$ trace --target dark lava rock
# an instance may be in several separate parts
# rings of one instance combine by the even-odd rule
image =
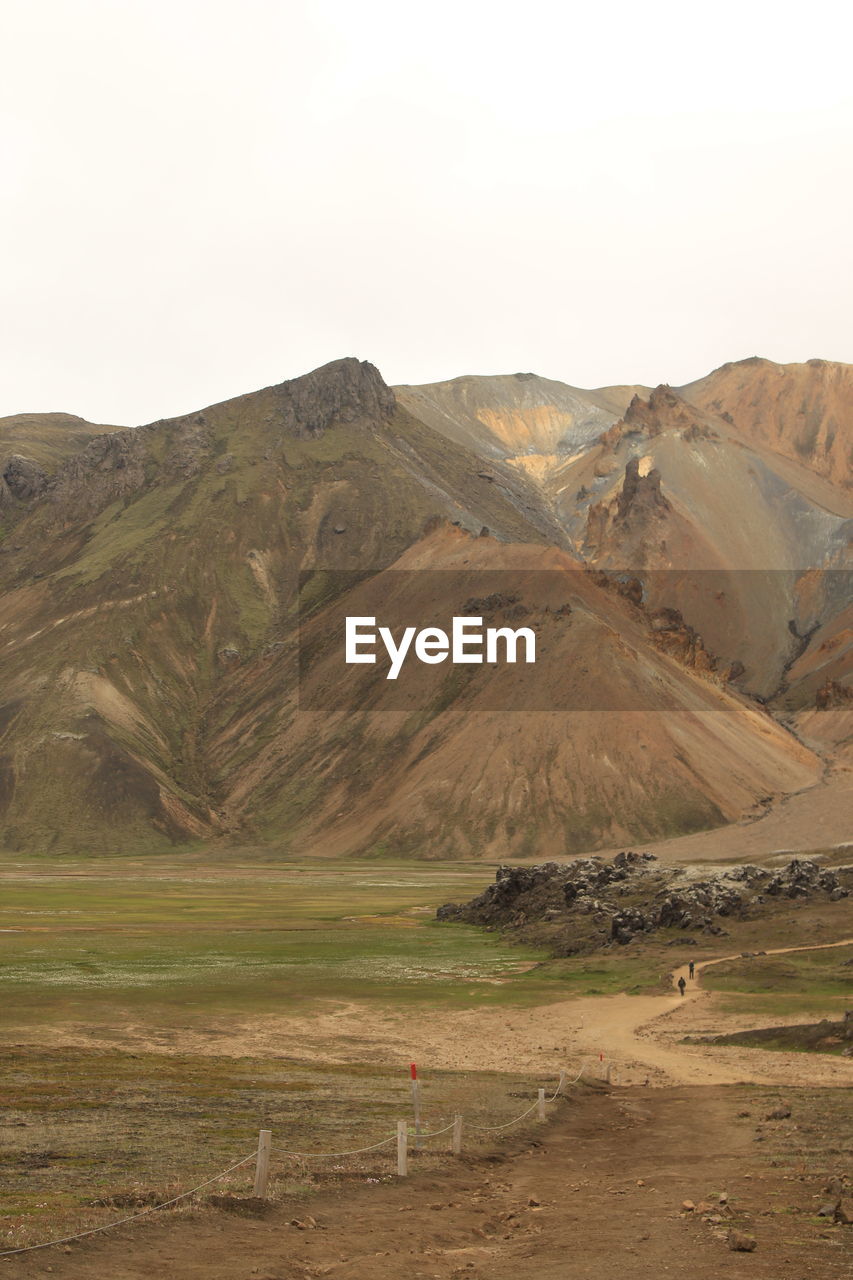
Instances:
[[[580,858],[572,862],[498,867],[494,882],[467,904],[446,904],[437,910],[438,920],[456,920],[521,932],[526,939],[551,946],[559,955],[577,954],[612,945],[627,945],[635,938],[661,929],[700,930],[703,936],[728,936],[719,921],[728,918],[750,918],[760,913],[769,896],[827,896],[833,903],[848,895],[853,867],[830,871],[807,859],[794,859],[776,874],[748,864],[692,880],[683,869],[660,866],[652,854],[623,851],[608,862],[599,857]],[[695,936],[673,940],[672,945],[697,945]]]

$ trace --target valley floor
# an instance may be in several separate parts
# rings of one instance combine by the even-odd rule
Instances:
[[[683,1045],[684,1037],[728,1033],[756,1025],[755,1013],[740,1018],[730,1010],[720,1011],[720,998],[700,986],[701,971],[733,959],[733,955],[697,962],[697,982],[689,981],[684,999],[677,994],[585,996],[526,1008],[421,1009],[417,1014],[357,1001],[329,1003],[327,1009],[307,1015],[276,1014],[198,1030],[152,1032],[144,1026],[125,1022],[120,1035],[105,1037],[73,1025],[30,1032],[28,1039],[51,1048],[73,1045],[86,1048],[264,1057],[268,1055],[339,1064],[356,1061],[407,1066],[411,1060],[429,1064],[433,1070],[540,1074],[543,1082],[603,1058],[612,1059],[618,1084],[738,1083],[836,1086],[853,1085],[853,1061],[839,1057],[789,1053],[726,1045]],[[769,956],[853,947],[853,937],[839,941],[767,950]],[[685,966],[674,971],[672,981],[688,975]],[[769,1014],[761,1025],[772,1025],[775,1019]],[[776,1021],[792,1022],[790,1015]]]
[[[409,1181],[389,1179],[387,1171],[342,1175],[342,1185],[295,1194],[248,1216],[206,1211],[170,1219],[153,1218],[82,1242],[3,1259],[2,1275],[78,1280],[98,1274],[128,1280],[165,1275],[211,1280],[296,1280],[324,1275],[349,1280],[558,1280],[614,1280],[628,1272],[639,1280],[665,1275],[710,1280],[723,1276],[761,1280],[825,1280],[848,1275],[853,1256],[853,1230],[816,1217],[828,1176],[849,1170],[850,1142],[848,1095],[842,1086],[853,1078],[850,1059],[682,1045],[681,1038],[708,1018],[708,994],[697,985],[711,960],[697,966],[697,982],[681,995],[591,997],[537,1009],[495,1012],[503,1026],[468,1025],[460,1037],[448,1035],[448,1018],[465,1019],[466,1013],[444,1014],[443,1050],[457,1068],[472,1058],[481,1064],[491,1042],[506,1056],[519,1036],[541,1069],[546,1047],[531,1045],[532,1017],[556,1040],[572,1031],[575,1052],[605,1046],[618,1065],[617,1087],[580,1083],[555,1102],[545,1126],[527,1123],[496,1142],[492,1154],[429,1162],[428,1172],[414,1156]],[[730,1251],[728,1230],[744,1231],[757,1240],[754,1254]],[[684,1200],[705,1205],[702,1212],[683,1208]],[[783,1102],[791,1115],[771,1116]],[[815,949],[849,946],[851,939]],[[361,1027],[366,1038],[380,1029]]]

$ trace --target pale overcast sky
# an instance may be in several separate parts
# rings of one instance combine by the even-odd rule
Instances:
[[[360,0],[1,0],[0,95],[2,305],[0,324],[0,413],[62,409],[102,422],[132,424],[185,411],[304,372],[341,355],[371,359],[390,382],[424,382],[463,374],[532,371],[584,386],[621,382],[685,382],[728,360],[758,353],[782,361],[822,357],[853,362],[853,103],[851,6],[841,2],[593,3]]]

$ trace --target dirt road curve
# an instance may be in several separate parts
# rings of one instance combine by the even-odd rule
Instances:
[[[848,1084],[853,1083],[853,1062],[843,1059],[803,1059],[803,1055],[772,1052],[726,1046],[684,1046],[677,1041],[701,1027],[705,1014],[701,1007],[709,998],[697,981],[705,969],[739,957],[729,956],[696,963],[697,980],[690,980],[687,964],[675,970],[673,977],[674,995],[643,997],[621,995],[573,1002],[583,1021],[576,1038],[582,1051],[605,1052],[625,1081],[637,1082],[638,1072],[646,1068],[651,1083],[700,1083],[728,1084],[737,1082],[803,1084]],[[834,948],[853,944],[853,938],[832,943],[768,950],[767,955]],[[683,976],[687,985],[684,997],[677,993],[677,982]]]

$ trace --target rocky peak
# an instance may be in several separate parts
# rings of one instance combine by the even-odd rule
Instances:
[[[668,385],[662,384],[653,390],[647,400],[635,393],[622,419],[613,424],[600,438],[602,444],[615,452],[624,437],[641,433],[651,438],[669,429],[688,429],[695,425],[695,413],[691,412],[690,406]]]
[[[362,420],[388,420],[396,407],[395,395],[372,364],[350,357],[332,362],[298,378],[282,383],[276,390],[279,400],[279,407],[286,429],[302,437],[320,436],[333,422],[352,422]]]
[[[628,426],[634,429],[642,429],[647,435],[656,435],[668,427],[687,425],[691,418],[687,405],[668,385],[662,384],[652,391],[648,400],[644,400],[638,395],[634,396],[625,413],[623,421]]]

